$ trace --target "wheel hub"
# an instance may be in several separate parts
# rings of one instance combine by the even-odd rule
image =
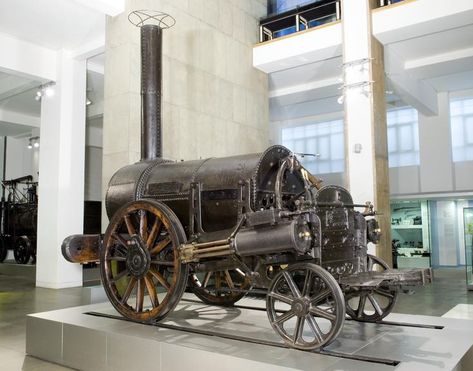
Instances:
[[[310,303],[309,299],[305,298],[300,298],[294,300],[291,306],[292,311],[299,317],[304,316],[306,316],[309,312],[310,307]]]
[[[139,279],[143,278],[149,270],[150,266],[151,259],[149,251],[139,238],[134,236],[132,239],[132,244],[129,245],[128,252],[126,260],[127,269],[130,274],[136,278]]]

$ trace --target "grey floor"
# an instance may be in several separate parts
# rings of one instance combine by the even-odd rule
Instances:
[[[32,276],[26,277],[20,273],[10,272],[6,273],[0,269],[0,371],[16,371],[20,370],[31,371],[50,370],[55,371],[71,369],[39,360],[25,354],[25,336],[26,314],[82,305],[81,299],[82,289],[77,288],[58,290],[35,288]],[[434,284],[418,289],[414,295],[401,295],[393,311],[399,313],[418,314],[439,316],[445,313],[460,303],[473,304],[473,292],[466,291],[464,268],[440,269],[434,272],[435,279]]]

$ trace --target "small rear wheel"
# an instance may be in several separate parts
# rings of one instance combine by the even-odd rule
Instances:
[[[297,263],[291,265],[277,274],[272,281],[267,293],[267,312],[269,320],[273,328],[283,339],[286,344],[291,347],[304,350],[310,350],[320,348],[328,344],[336,338],[342,329],[345,318],[345,304],[343,294],[337,282],[331,274],[321,267],[312,263]]]
[[[14,249],[14,255],[15,261],[19,264],[27,264],[29,261],[33,251],[32,250],[32,246],[31,242],[27,236],[20,236],[15,240]]]
[[[382,285],[374,289],[352,288],[345,293],[346,309],[347,314],[354,320],[365,322],[378,322],[390,314],[396,302],[398,294],[397,290],[390,289],[388,285]],[[390,268],[382,259],[375,256],[367,254],[367,272],[381,272]]]
[[[202,273],[191,273],[189,277],[189,284],[194,294],[205,303],[210,305],[231,306],[243,297],[244,297],[251,286],[250,280],[246,277],[244,272],[237,268],[220,271],[210,271]]]

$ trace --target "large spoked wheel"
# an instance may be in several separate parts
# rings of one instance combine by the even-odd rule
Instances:
[[[276,275],[268,289],[267,300],[267,313],[271,324],[274,329],[290,347],[306,350],[316,349],[328,344],[337,337],[343,325],[345,318],[345,304],[342,292],[336,280],[323,268],[312,263],[297,263],[291,265]]]
[[[347,313],[353,320],[368,322],[376,322],[380,321],[390,313],[395,305],[398,294],[398,290],[392,290],[387,286],[382,285],[375,289],[352,288],[345,294],[346,308]],[[377,257],[368,254],[367,259],[367,272],[381,272],[390,268],[388,266],[384,261]]]
[[[101,254],[101,276],[105,290],[110,301],[117,311],[127,318],[137,321],[159,320],[165,317],[178,303],[184,291],[188,275],[188,266],[179,261],[178,246],[186,240],[184,231],[176,215],[165,205],[159,202],[142,200],[128,203],[118,210],[112,218],[105,234]]]
[[[230,270],[216,271],[211,271],[203,273],[191,273],[189,277],[189,284],[194,294],[205,303],[211,305],[230,306],[246,295],[246,290],[249,290],[251,286],[250,280],[246,277],[244,272],[239,269],[228,269]]]
[[[27,264],[29,261],[31,257],[32,253],[32,247],[31,242],[27,236],[19,236],[15,241],[14,248],[14,252],[13,250],[15,261],[19,264]]]

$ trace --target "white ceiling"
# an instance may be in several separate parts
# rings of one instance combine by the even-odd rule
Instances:
[[[84,44],[97,39],[104,34],[105,14],[92,10],[73,1],[61,0],[1,0],[0,5],[0,33],[5,33],[20,39],[48,48],[56,50],[61,48],[71,50],[79,47]]]
[[[440,32],[437,32],[419,37],[405,40],[396,43],[390,44],[390,46],[396,54],[402,56],[405,60],[409,60],[423,58],[427,56],[437,55],[442,53],[446,53],[466,48],[473,46],[473,23],[472,25],[460,27]]]
[[[0,5],[0,32],[21,40],[53,50],[65,49],[72,52],[83,49],[85,45],[95,44],[104,38],[105,28],[105,14],[99,10],[92,8],[98,4],[89,3],[85,0],[1,0]],[[0,71],[0,110],[40,118],[41,103],[34,99],[37,90],[45,81],[36,80],[22,76],[13,71]],[[103,74],[95,72],[103,70],[104,57],[103,53],[92,58],[93,70],[87,70],[87,96],[94,104],[103,100]],[[16,130],[12,122],[0,121],[0,135],[10,135],[14,136],[23,135],[26,130],[31,132],[31,127],[19,124]]]
[[[285,120],[303,116],[318,115],[343,110],[343,106],[336,103],[337,99],[342,93],[337,88],[343,84],[335,80],[340,77],[342,60],[340,56],[319,62],[307,64],[293,68],[271,73],[269,81],[270,95],[270,116],[272,121]],[[473,57],[453,58],[444,62],[428,64],[430,59],[468,49],[473,47],[473,18],[472,24],[465,26],[425,35],[386,45],[403,62],[426,60],[426,65],[408,70],[415,78],[430,86],[438,92],[450,92],[473,89]],[[388,106],[394,106],[405,105],[395,93],[386,95]],[[394,90],[386,78],[387,84],[386,91]],[[318,86],[316,82],[331,82],[322,87]],[[294,91],[289,94],[283,94],[291,91],[291,86]]]

